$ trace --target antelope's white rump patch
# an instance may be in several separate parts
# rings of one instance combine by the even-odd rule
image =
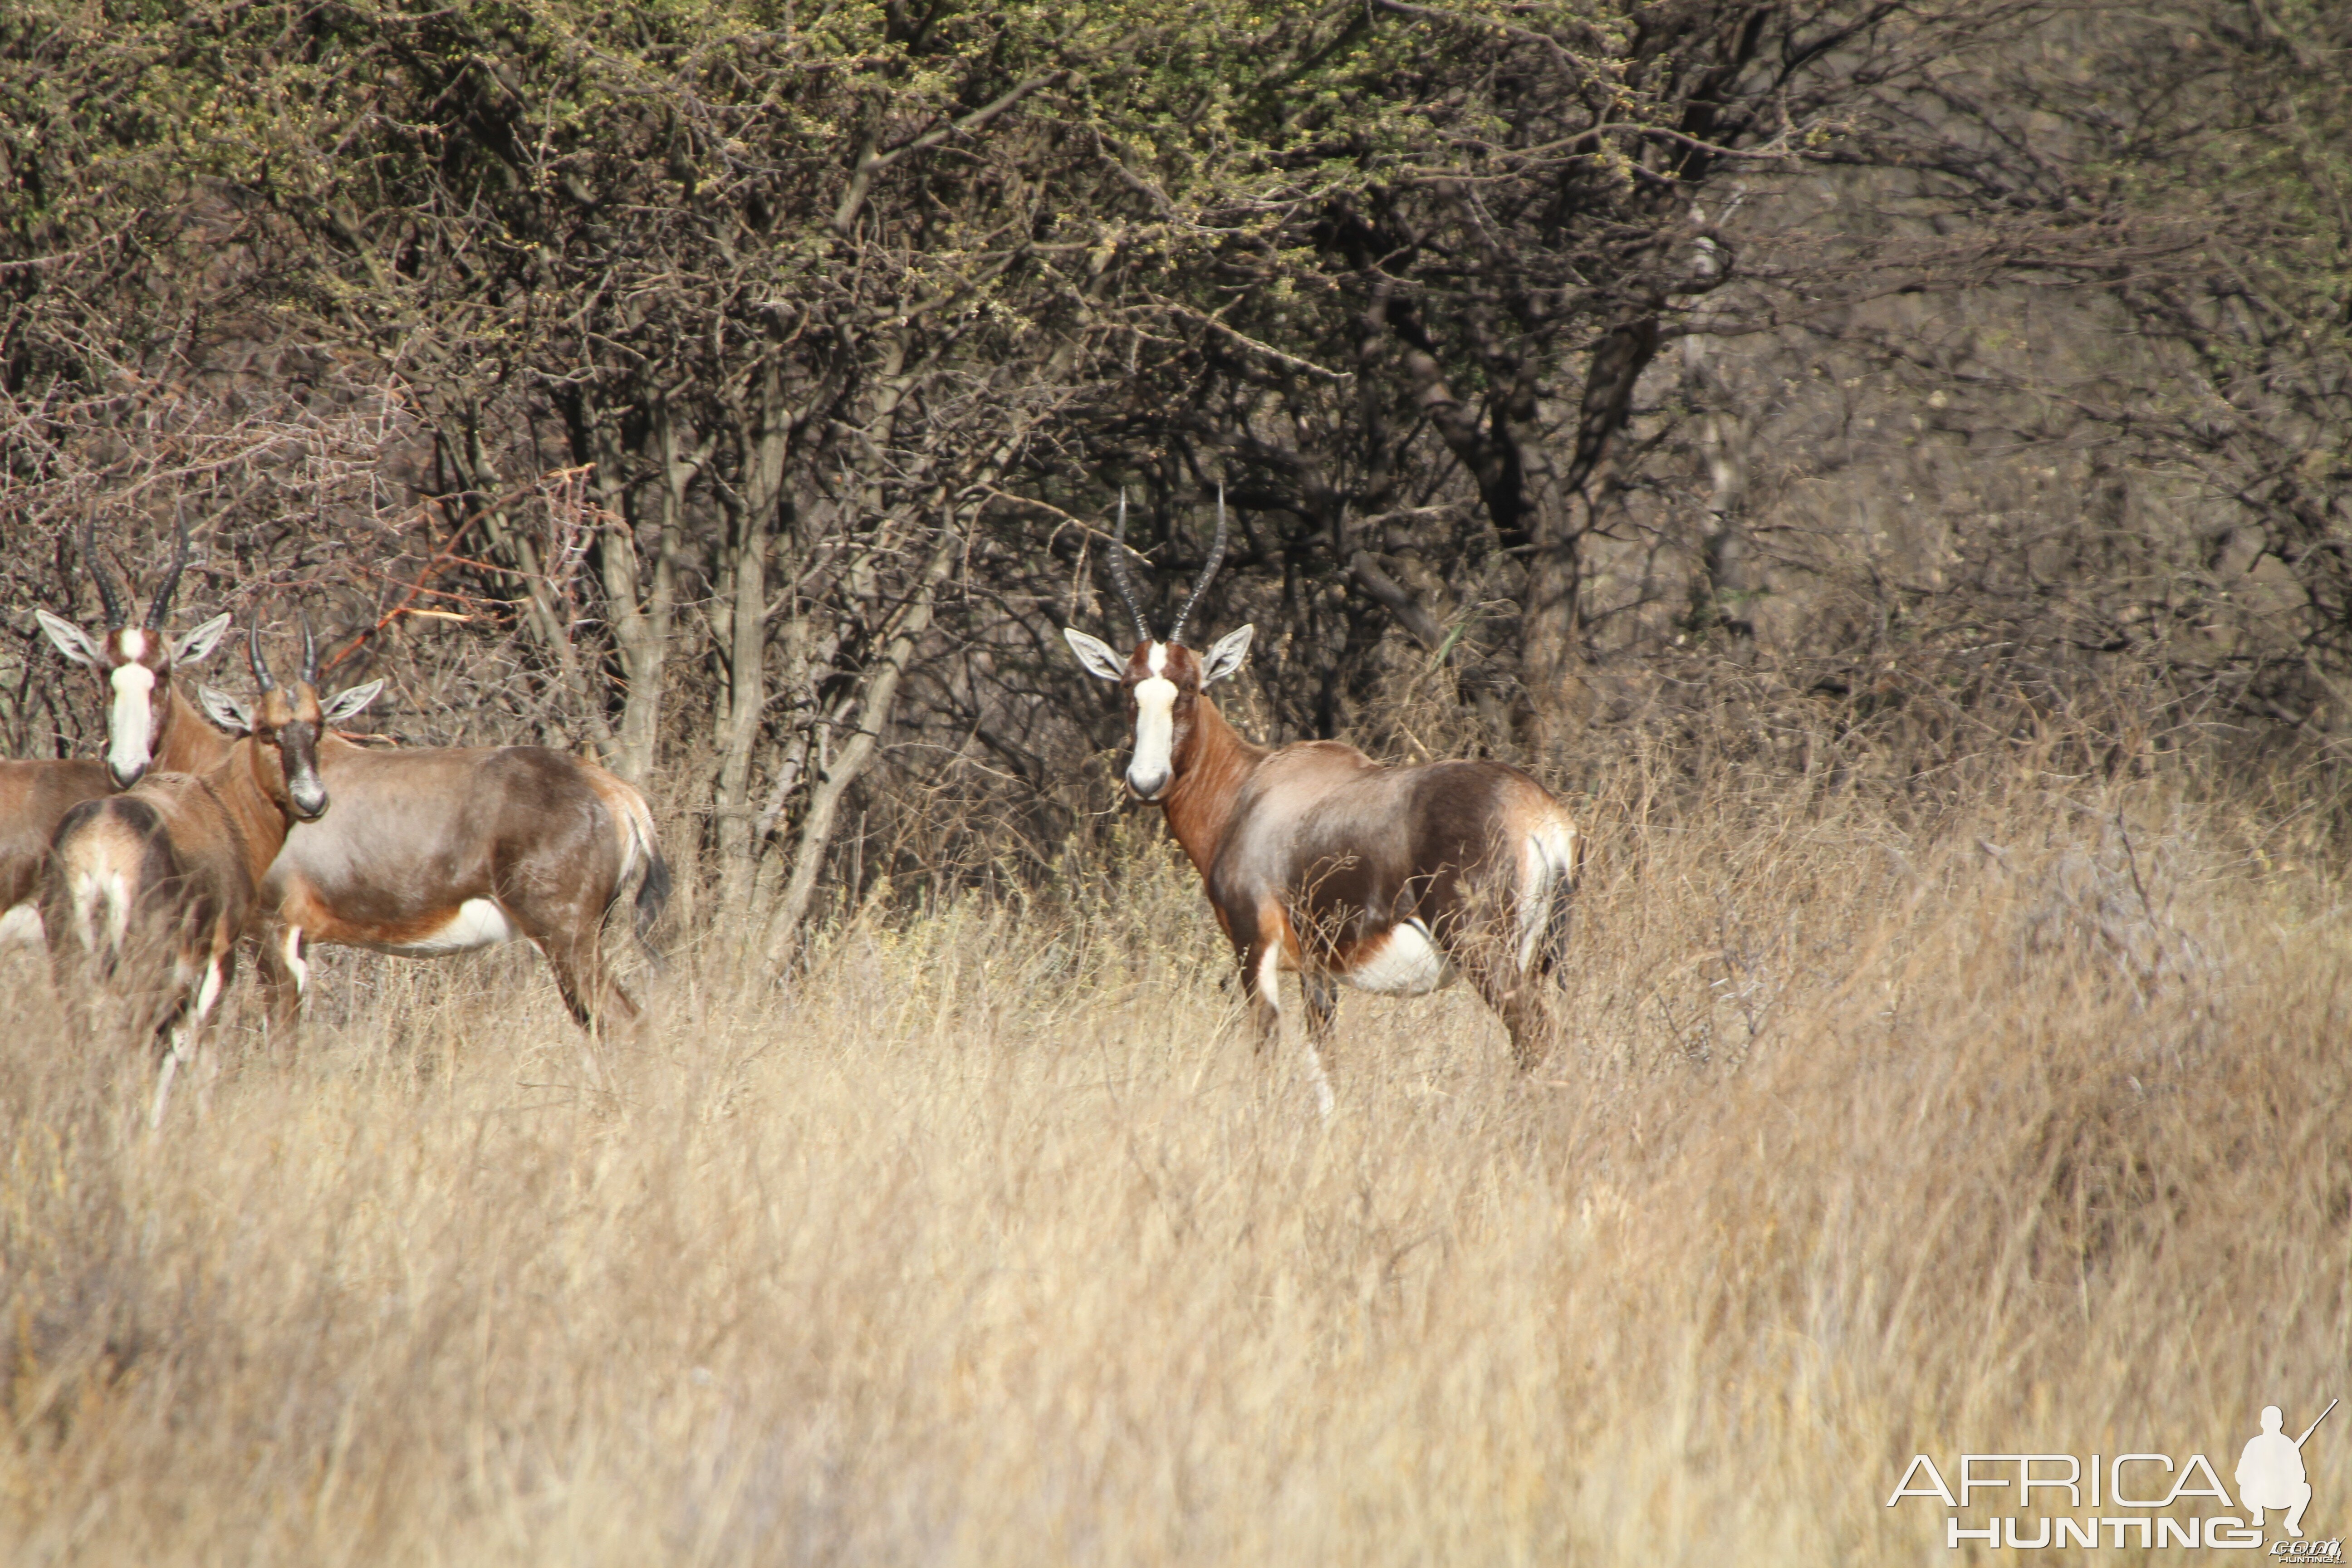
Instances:
[[[1442,988],[1456,979],[1456,973],[1444,953],[1436,948],[1425,925],[1417,919],[1392,926],[1373,950],[1339,978],[1357,989],[1387,995],[1421,995]]]
[[[450,918],[436,930],[403,943],[383,944],[379,950],[401,956],[432,956],[492,946],[518,939],[520,933],[499,907],[490,900],[474,899],[464,901]]]

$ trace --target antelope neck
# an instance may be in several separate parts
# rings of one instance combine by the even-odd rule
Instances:
[[[192,786],[211,801],[229,836],[229,848],[257,886],[282,846],[287,829],[285,811],[266,784],[258,744],[249,735],[231,743],[218,762],[203,771],[158,786],[167,791]],[[158,769],[158,775],[173,774],[177,770]]]
[[[152,766],[157,771],[205,774],[219,765],[230,753],[236,742],[221,733],[186,700],[178,678],[170,676],[168,699],[154,745]]]
[[[1196,702],[1192,724],[1174,779],[1160,799],[1168,826],[1205,880],[1214,861],[1240,790],[1255,768],[1271,751],[1247,742],[1223,720],[1205,693]]]

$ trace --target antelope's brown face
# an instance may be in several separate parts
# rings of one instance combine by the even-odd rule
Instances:
[[[1218,641],[1204,656],[1176,643],[1150,640],[1139,643],[1124,662],[1103,641],[1067,627],[1064,636],[1087,668],[1099,678],[1122,684],[1132,742],[1130,760],[1123,777],[1133,796],[1147,803],[1159,801],[1181,769],[1204,688],[1237,670],[1246,655],[1255,627],[1244,626]]]
[[[252,736],[261,750],[264,788],[298,822],[314,822],[325,815],[331,801],[316,763],[320,736],[331,725],[355,715],[379,693],[385,682],[381,679],[339,693],[331,701],[322,702],[310,680],[299,679],[280,684],[272,683],[250,704],[210,688],[200,688],[200,698],[208,717],[232,733]]]
[[[248,631],[248,660],[259,694],[251,704],[208,687],[199,688],[201,704],[211,721],[233,733],[252,736],[260,751],[265,791],[298,822],[316,821],[325,814],[331,802],[318,770],[316,752],[320,736],[329,725],[345,720],[363,709],[384,687],[383,679],[340,693],[331,702],[322,704],[313,686],[317,666],[317,647],[306,616],[303,624],[301,675],[282,684],[273,679],[261,650],[257,626]]]
[[[1184,764],[1202,694],[1207,686],[1234,672],[1245,658],[1255,629],[1247,625],[1220,639],[1204,657],[1181,645],[1183,631],[1223,560],[1229,532],[1222,483],[1217,491],[1217,525],[1205,564],[1164,641],[1154,637],[1124,563],[1128,503],[1122,488],[1117,523],[1105,561],[1141,640],[1123,664],[1110,646],[1074,628],[1065,628],[1065,637],[1086,668],[1099,678],[1122,684],[1133,745],[1124,781],[1134,796],[1146,803],[1160,801]]]
[[[128,789],[149,769],[170,697],[170,678],[176,665],[198,663],[211,652],[229,626],[231,616],[223,613],[174,640],[152,626],[114,626],[99,637],[46,610],[38,610],[37,620],[55,647],[67,658],[98,671],[108,692],[106,762],[115,785]]]
[[[249,731],[263,751],[270,795],[284,804],[289,816],[299,821],[314,821],[325,815],[329,803],[326,788],[317,771],[317,742],[325,721],[323,709],[314,689],[308,682],[299,681],[266,691],[254,706]]]

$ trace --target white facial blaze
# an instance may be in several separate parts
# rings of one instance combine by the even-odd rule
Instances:
[[[155,679],[153,672],[138,663],[127,663],[115,668],[109,679],[113,694],[109,723],[108,764],[118,783],[127,783],[143,773],[151,761],[152,696]],[[126,646],[142,636],[135,629],[123,634]]]
[[[1152,674],[1135,688],[1137,711],[1133,754],[1128,773],[1129,785],[1147,797],[1157,794],[1166,782],[1171,770],[1172,710],[1178,693],[1176,686],[1161,673],[1167,666],[1166,645],[1154,642],[1147,655],[1147,665]]]

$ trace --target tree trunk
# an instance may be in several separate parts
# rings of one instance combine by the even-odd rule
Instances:
[[[751,784],[752,758],[765,708],[764,661],[767,554],[772,532],[761,512],[747,505],[737,511],[730,552],[727,616],[728,704],[720,733],[719,763],[714,789],[713,807],[720,875],[719,907],[730,910],[741,908],[750,889],[752,867]]]
[[[610,766],[617,746],[600,701],[571,641],[569,629],[555,605],[535,545],[527,535],[512,528],[500,498],[498,479],[480,441],[478,423],[469,419],[461,437],[444,425],[439,432],[445,451],[472,494],[472,504],[480,509],[484,535],[494,551],[506,555],[523,587],[522,617],[552,659],[557,678],[572,709],[585,726],[599,761]]]
[[[685,491],[706,452],[683,454],[671,410],[665,405],[655,409],[643,447],[655,465],[655,502],[658,513],[649,587],[645,582],[637,553],[636,527],[629,513],[627,460],[612,419],[598,419],[587,433],[596,465],[596,486],[606,520],[600,559],[607,614],[625,683],[622,710],[611,765],[622,778],[642,789],[652,775],[658,744],[663,676],[675,619],[677,560],[680,547]]]
[[[1741,637],[1754,637],[1747,605],[1750,587],[1746,534],[1740,519],[1748,481],[1751,426],[1738,411],[1732,389],[1709,360],[1714,339],[1706,329],[1724,313],[1715,295],[1709,295],[1693,310],[1693,329],[1680,342],[1685,401],[1701,413],[1699,440],[1710,481],[1706,527],[1701,543],[1703,580],[1694,587],[1694,620],[1703,628],[1721,627]],[[1695,276],[1711,282],[1721,275],[1720,251],[1713,238],[1703,234],[1696,246]],[[1692,220],[1704,224],[1705,215],[1695,207]]]
[[[898,628],[868,675],[859,707],[858,726],[820,774],[799,827],[792,871],[780,901],[769,918],[762,948],[770,971],[780,973],[797,948],[799,931],[807,914],[845,794],[872,761],[891,719],[899,686],[919,640],[930,624],[937,588],[957,559],[958,530],[945,527]]]
[[[1559,470],[1530,408],[1506,426],[1519,453],[1528,531],[1527,578],[1522,605],[1519,679],[1532,710],[1529,741],[1538,756],[1556,756],[1580,732],[1594,706],[1580,641],[1580,542],[1595,507],[1593,482],[1617,430],[1624,425],[1636,383],[1659,345],[1657,319],[1644,315],[1613,328],[1595,351],[1589,369],[1571,460],[1564,473]]]
[[[660,510],[651,589],[641,613],[633,613],[627,624],[617,628],[628,685],[619,737],[623,776],[642,787],[651,775],[659,742],[662,682],[675,622],[677,563],[682,548],[686,496],[695,474],[709,454],[708,441],[690,454],[683,450],[684,441],[673,411],[666,405],[656,411],[650,442],[660,467],[657,495]]]
[[[1527,741],[1536,757],[1555,757],[1576,739],[1590,717],[1593,700],[1585,672],[1580,624],[1581,540],[1591,510],[1559,472],[1532,417],[1525,424],[1510,420],[1503,433],[1517,447],[1528,536],[1525,581],[1521,607],[1520,683],[1528,707]]]

